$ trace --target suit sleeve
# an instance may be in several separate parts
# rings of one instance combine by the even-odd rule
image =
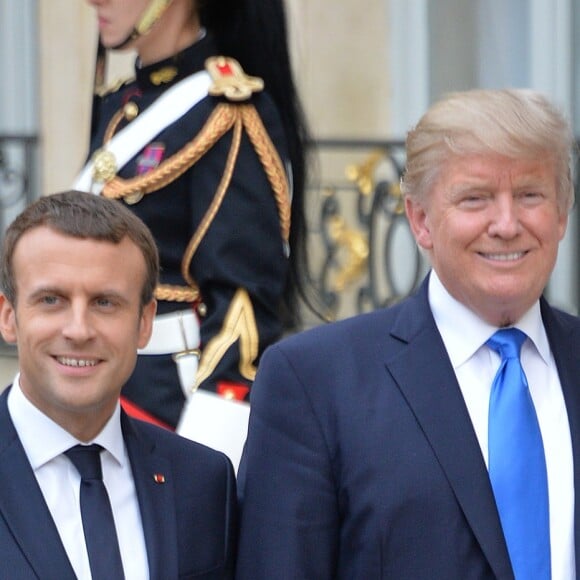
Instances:
[[[280,349],[276,345],[265,353],[252,392],[252,407],[248,437],[244,456],[238,476],[238,485],[241,509],[241,524],[236,578],[243,580],[289,579],[306,578],[310,580],[334,578],[336,568],[339,522],[335,484],[328,446],[306,391],[317,386],[304,383]]]
[[[227,457],[224,457],[226,474],[225,478],[226,492],[225,496],[226,500],[226,507],[224,528],[225,532],[224,576],[224,579],[233,579],[235,571],[235,562],[237,546],[238,524],[238,512],[236,492],[236,479],[233,467]]]

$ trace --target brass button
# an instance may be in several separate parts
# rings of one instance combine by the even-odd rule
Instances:
[[[139,113],[139,109],[135,102],[129,101],[131,102],[126,103],[123,109],[124,115],[127,121],[131,121],[137,117]]]
[[[124,201],[129,205],[133,205],[137,203],[142,199],[144,195],[142,192],[138,191],[137,192],[130,194],[127,195],[123,197]]]

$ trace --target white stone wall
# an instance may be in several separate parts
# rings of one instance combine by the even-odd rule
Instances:
[[[76,169],[80,167],[86,154],[89,125],[89,118],[94,50],[96,46],[96,40],[93,15],[83,2],[67,0],[39,0],[40,18],[40,96],[42,179],[42,194],[51,193],[70,188]]]
[[[333,1],[327,0],[288,0],[290,35],[294,48],[294,60],[297,77],[315,136],[322,137],[367,138],[387,138],[389,117],[389,76],[387,68],[387,0],[368,0],[363,3],[352,0]]]

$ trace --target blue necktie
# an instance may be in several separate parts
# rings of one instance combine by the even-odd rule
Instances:
[[[124,575],[113,515],[108,495],[103,481],[100,454],[103,449],[100,445],[77,445],[65,452],[81,475],[80,494],[80,506],[86,545],[88,553],[92,580],[122,580]]]
[[[527,336],[518,329],[510,328],[497,331],[486,344],[501,355],[501,363],[492,385],[489,409],[489,474],[503,530],[516,580],[549,580],[551,574],[550,551],[549,511],[547,477],[543,443],[535,410],[523,369],[520,362],[520,350]]]

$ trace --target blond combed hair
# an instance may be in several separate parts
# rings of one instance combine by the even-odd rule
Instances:
[[[574,191],[571,166],[575,143],[570,125],[562,113],[540,93],[529,89],[503,89],[498,90],[475,90],[451,93],[430,107],[413,129],[408,132],[406,142],[407,161],[401,184],[403,195],[418,199],[425,198],[435,182],[443,165],[450,156],[487,155],[499,155],[515,159],[552,159],[557,180],[557,191],[560,208],[568,213],[574,202]]]

